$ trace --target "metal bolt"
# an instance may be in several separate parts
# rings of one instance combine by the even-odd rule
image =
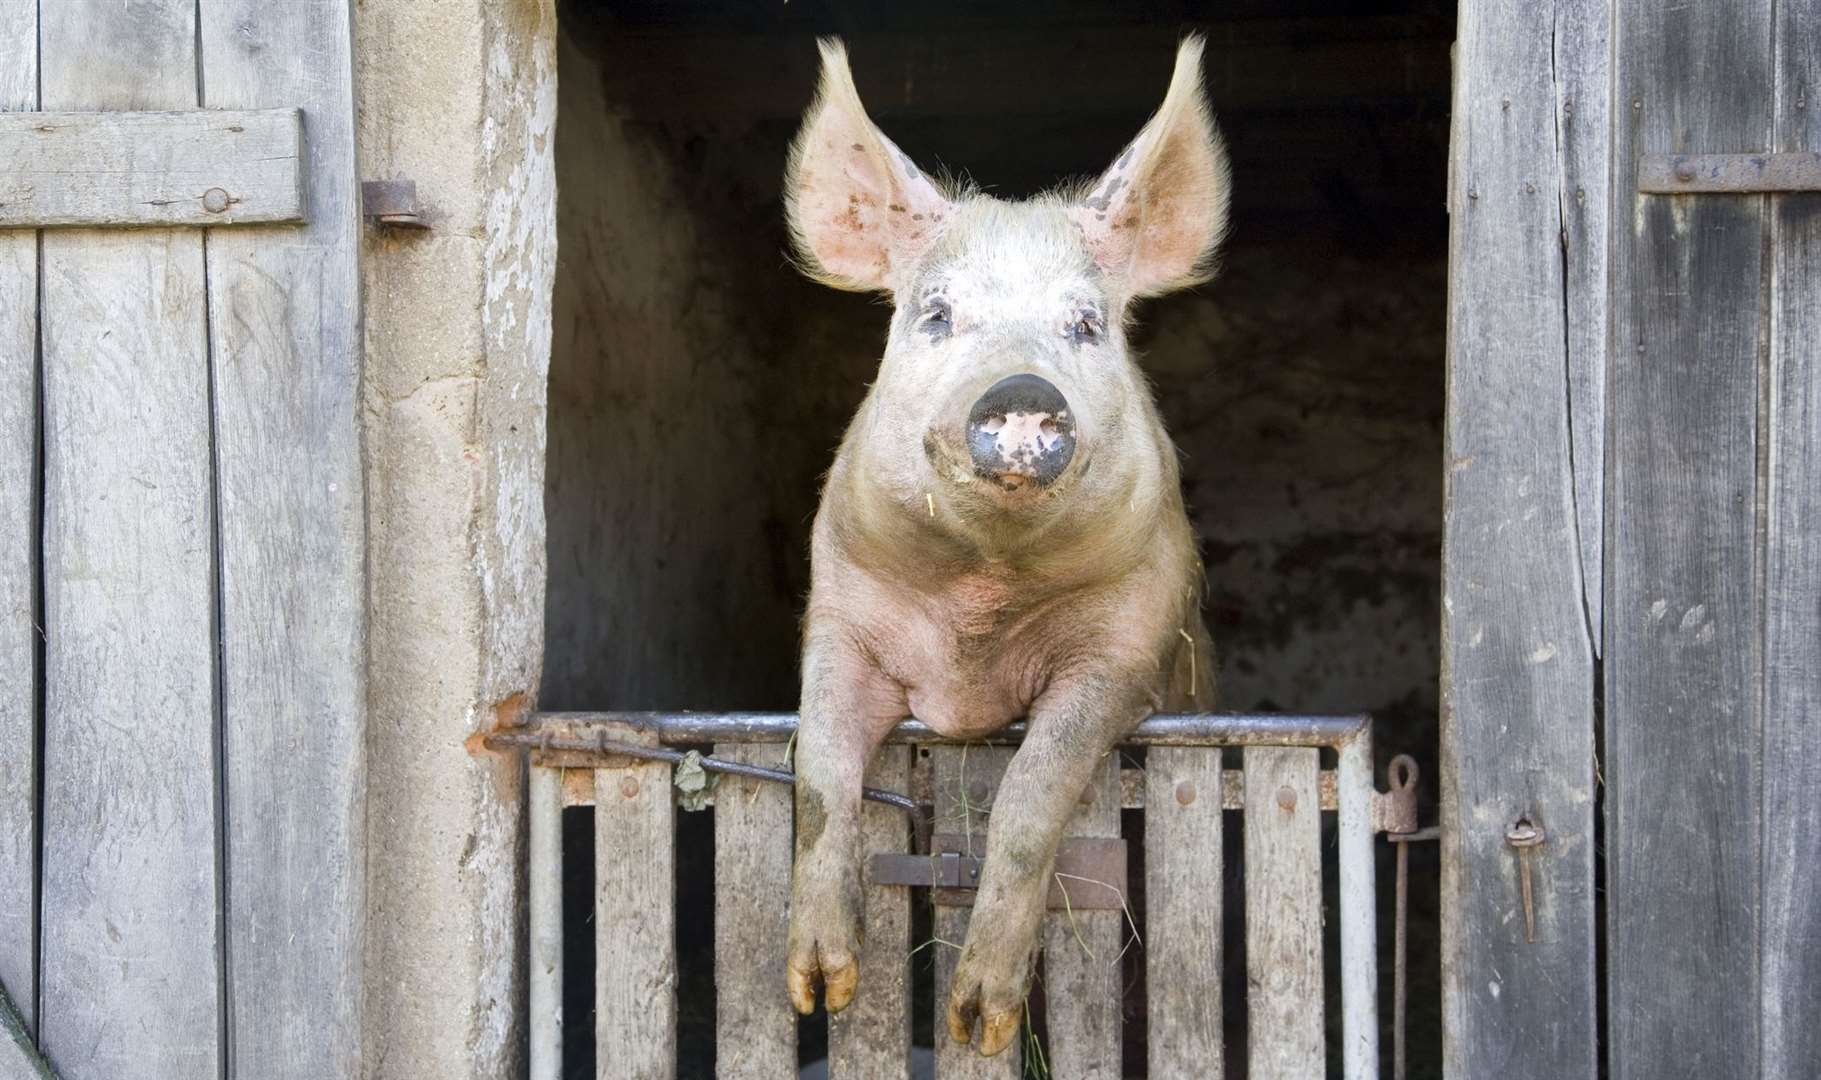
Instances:
[[[205,211],[212,213],[220,213],[226,211],[231,201],[229,194],[223,189],[216,187],[205,192],[202,200]]]
[[[1275,795],[1278,806],[1285,811],[1294,811],[1297,804],[1297,793],[1293,787],[1286,785],[1280,787]]]
[[[623,797],[629,799],[636,797],[640,790],[640,781],[634,776],[628,775],[622,778],[620,785],[620,790]]]
[[[1526,818],[1520,818],[1506,831],[1506,843],[1517,851],[1519,862],[1520,886],[1526,926],[1526,941],[1532,944],[1535,940],[1535,928],[1531,860],[1531,850],[1542,845],[1545,839],[1545,832]]]
[[[1197,794],[1196,788],[1193,782],[1185,779],[1179,782],[1175,788],[1175,797],[1180,806],[1189,806],[1195,801]]]
[[[1677,162],[1674,167],[1674,174],[1677,180],[1684,182],[1689,182],[1695,179],[1697,172],[1695,165],[1691,162],[1684,160]]]

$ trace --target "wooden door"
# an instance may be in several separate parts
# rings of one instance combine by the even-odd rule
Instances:
[[[1821,746],[1821,370],[1821,161],[1764,155],[1821,151],[1821,5],[1812,0],[1715,5],[1467,0],[1462,6],[1456,71],[1444,675],[1446,1057],[1451,1075],[1595,1076],[1602,1059],[1613,1078],[1810,1076],[1821,1057],[1821,786],[1814,770]],[[1507,842],[1527,826],[1543,836],[1526,849]]]
[[[0,644],[0,734],[8,748],[0,789],[0,977],[51,1062],[67,1077],[352,1076],[359,1054],[364,684],[364,519],[358,431],[358,215],[348,0],[136,0],[0,0],[0,124]]]

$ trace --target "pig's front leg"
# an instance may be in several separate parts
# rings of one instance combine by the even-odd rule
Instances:
[[[949,996],[947,1019],[951,1036],[961,1044],[971,1042],[975,1019],[981,1020],[979,1052],[994,1056],[1008,1045],[1018,1030],[1057,848],[1080,796],[1115,743],[1155,707],[1146,680],[1109,675],[1083,675],[1052,687],[1032,706],[1028,736],[1007,769],[991,809],[982,879]]]
[[[805,1016],[814,1010],[818,982],[830,1012],[840,1011],[851,1001],[857,985],[862,903],[860,868],[860,811],[864,772],[878,745],[905,712],[902,691],[881,673],[846,634],[811,630],[806,643],[795,764],[796,835],[786,981],[793,1005]]]

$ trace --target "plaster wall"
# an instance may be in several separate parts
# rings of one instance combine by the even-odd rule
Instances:
[[[359,154],[363,178],[413,178],[430,228],[420,232],[369,229],[362,267],[365,305],[365,436],[368,465],[370,684],[364,1075],[372,1078],[516,1076],[523,1058],[522,768],[516,760],[469,750],[470,735],[518,716],[535,698],[542,651],[544,413],[554,235],[555,10],[553,0],[364,0],[355,6]]]

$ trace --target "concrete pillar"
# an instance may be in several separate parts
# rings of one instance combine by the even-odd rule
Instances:
[[[489,1078],[521,1075],[523,1068],[523,772],[517,760],[470,751],[473,734],[514,718],[535,701],[541,662],[545,570],[542,492],[551,287],[555,263],[554,135],[556,87],[554,0],[363,0],[355,5],[359,150],[363,178],[413,178],[428,231],[368,231],[363,260],[366,360],[364,397],[370,534],[370,693],[364,1075],[371,1078]]]

